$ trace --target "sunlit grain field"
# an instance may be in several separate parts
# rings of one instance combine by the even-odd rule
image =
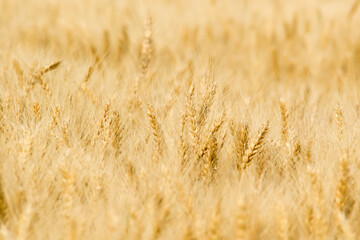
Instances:
[[[0,239],[135,239],[213,240],[218,239],[360,239],[360,76],[360,1],[341,0],[253,0],[126,0],[61,0],[1,0],[0,8]]]

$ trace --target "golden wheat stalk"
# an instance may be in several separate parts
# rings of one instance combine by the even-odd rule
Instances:
[[[163,141],[161,135],[161,131],[160,126],[157,120],[154,111],[154,109],[149,103],[148,108],[148,115],[150,127],[152,130],[152,132],[153,138],[155,142],[155,146],[156,154],[158,154],[158,156],[162,154],[162,149]]]
[[[38,123],[41,118],[40,107],[38,102],[34,102],[33,107],[34,117],[35,123]]]
[[[88,82],[90,78],[94,71],[94,66],[90,66],[88,69],[88,70],[83,80],[84,83]]]
[[[239,171],[241,171],[243,158],[245,155],[248,148],[249,140],[249,128],[247,124],[245,123],[241,123],[238,127],[233,126],[232,129],[233,135],[235,139],[234,141],[234,145],[236,157],[236,166]]]
[[[33,78],[31,83],[29,87],[27,88],[27,92],[28,92],[33,88],[36,83],[39,83],[44,91],[51,97],[52,95],[52,93],[48,87],[47,82],[42,79],[42,76],[46,73],[56,69],[57,68],[58,68],[61,63],[61,61],[57,61],[39,70],[33,74]]]
[[[250,164],[254,158],[260,151],[263,145],[264,145],[265,137],[267,135],[269,128],[269,122],[267,122],[264,127],[260,130],[256,140],[253,144],[248,150],[248,152],[243,158],[242,165],[242,169],[244,169],[245,170]]]
[[[354,202],[351,195],[351,187],[350,189],[351,178],[349,174],[349,163],[346,155],[341,158],[340,165],[340,178],[337,185],[336,192],[335,201],[337,209],[340,212],[346,216],[346,217],[350,215],[352,211]]]
[[[60,116],[60,109],[57,105],[55,108],[55,110],[52,116],[51,127],[49,127],[53,130],[58,124],[58,123]]]
[[[18,61],[15,59],[12,60],[12,65],[14,69],[17,76],[19,86],[22,87],[23,87],[24,78],[24,74],[23,70],[20,65]]]
[[[338,104],[335,109],[335,113],[336,121],[338,127],[339,133],[338,138],[340,143],[343,143],[344,127],[344,118],[342,110],[339,104]]]
[[[210,111],[210,109],[213,103],[216,92],[216,84],[214,83],[211,88],[205,96],[204,98],[199,112],[199,116],[197,120],[197,123],[199,126],[204,124],[208,115]]]
[[[1,178],[0,181],[0,224],[3,225],[7,222],[8,218],[8,206],[5,193],[4,190],[3,184],[3,180]]]
[[[283,99],[280,99],[280,103],[281,117],[281,137],[284,145],[286,145],[288,142],[289,133],[288,132],[288,113],[286,105]]]
[[[210,144],[214,137],[216,133],[217,133],[224,122],[226,114],[224,112],[214,123],[210,131],[208,136],[200,149],[198,153],[198,159],[199,159],[204,156],[205,153],[209,150]]]
[[[184,170],[189,162],[188,149],[187,143],[185,141],[185,135],[184,137],[185,132],[186,116],[186,114],[182,114],[181,121],[181,130],[180,137],[179,150],[181,158],[181,164],[182,170]]]
[[[145,30],[144,37],[142,45],[140,60],[140,70],[142,77],[147,73],[152,57],[153,52],[152,27],[152,19],[150,14],[148,13],[145,20]]]
[[[99,136],[103,131],[105,127],[105,125],[109,120],[109,115],[111,104],[111,102],[107,102],[104,107],[103,112],[102,118],[99,121],[99,125],[97,135]]]
[[[187,118],[189,121],[189,125],[191,136],[193,141],[193,145],[194,153],[198,154],[197,153],[199,147],[200,141],[200,136],[199,129],[196,123],[197,123],[196,118],[196,111],[193,102],[194,91],[194,87],[192,85],[190,91],[190,92],[186,102]]]
[[[58,68],[61,63],[61,61],[57,61],[41,69],[36,73],[36,77],[40,77],[46,73],[55,69]]]
[[[120,113],[117,111],[113,111],[110,123],[110,129],[112,133],[112,145],[115,149],[116,153],[114,154],[119,155],[122,151],[121,145],[122,146],[125,139],[125,125],[123,121],[121,120]]]

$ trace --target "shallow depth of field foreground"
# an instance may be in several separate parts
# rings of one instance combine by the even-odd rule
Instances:
[[[98,0],[1,0],[0,8],[0,239],[88,240],[99,239],[153,240],[279,239],[359,239],[360,233],[360,29],[360,1],[340,0],[197,0],[130,0],[124,1]]]

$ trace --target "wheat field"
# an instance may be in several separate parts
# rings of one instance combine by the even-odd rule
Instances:
[[[354,0],[142,0],[0,0],[0,239],[71,239],[141,239],[208,240],[225,239],[280,239],[360,239],[360,84],[360,0]]]

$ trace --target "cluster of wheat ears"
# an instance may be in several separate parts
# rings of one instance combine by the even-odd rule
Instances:
[[[1,0],[0,8],[0,239],[175,239],[193,240],[239,239],[360,239],[360,52],[360,1],[330,0],[198,0],[134,0],[122,1],[108,0],[46,1]]]

